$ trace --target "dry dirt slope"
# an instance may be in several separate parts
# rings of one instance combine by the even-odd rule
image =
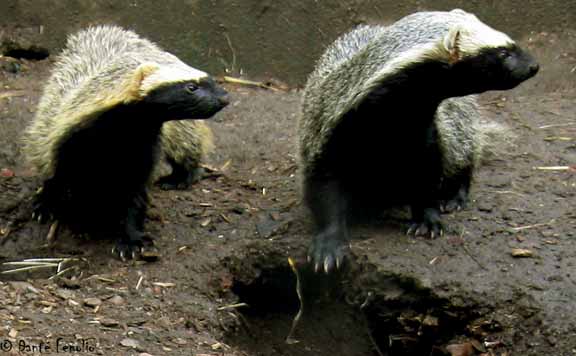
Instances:
[[[403,214],[354,230],[353,262],[347,272],[331,280],[312,276],[301,266],[307,303],[304,319],[295,332],[301,342],[290,346],[283,343],[298,305],[294,290],[295,279],[286,262],[287,255],[302,257],[308,237],[308,224],[298,204],[294,128],[299,98],[298,92],[279,93],[232,87],[233,103],[212,122],[219,148],[209,163],[222,170],[185,192],[152,191],[154,204],[146,227],[157,236],[162,260],[148,264],[120,262],[109,258],[110,243],[78,240],[64,234],[53,250],[43,246],[47,228],[25,219],[0,251],[2,262],[34,257],[82,257],[72,280],[47,281],[51,271],[3,276],[0,286],[0,339],[31,346],[46,342],[54,349],[59,338],[72,345],[85,347],[80,354],[93,352],[106,355],[149,354],[327,355],[332,354],[367,355],[442,355],[447,345],[466,344],[472,340],[493,342],[485,354],[571,355],[576,347],[574,302],[576,291],[574,272],[576,217],[573,208],[576,182],[574,170],[547,171],[533,170],[539,166],[567,166],[576,164],[576,107],[572,68],[576,65],[574,49],[543,36],[532,43],[543,64],[543,72],[530,83],[511,93],[484,96],[487,116],[509,124],[519,140],[511,153],[493,160],[480,171],[473,192],[475,201],[468,210],[446,218],[451,227],[448,236],[440,240],[409,239],[402,234]],[[6,168],[0,180],[0,227],[5,228],[25,207],[36,182],[18,156],[16,136],[31,117],[50,60],[38,62],[20,61],[21,71],[12,74],[5,65],[0,72],[0,169]],[[513,248],[529,249],[535,254],[530,258],[512,258]],[[236,308],[229,306],[241,302],[249,305]],[[361,174],[366,167],[353,167]]]

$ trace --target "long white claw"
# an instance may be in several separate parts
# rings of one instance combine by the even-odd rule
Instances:
[[[327,256],[324,261],[323,268],[324,266],[324,271],[327,275],[329,272],[329,259]]]
[[[342,262],[340,257],[337,257],[336,260],[336,269],[340,269],[341,264]]]
[[[319,267],[320,267],[318,263],[315,263],[314,270],[315,273],[317,273],[319,269]]]
[[[37,218],[37,220],[40,224],[42,221],[42,214],[39,214]]]
[[[443,229],[440,229],[440,237],[443,237],[444,235],[444,233]]]
[[[433,230],[431,231],[430,232],[430,238],[433,239],[435,238],[435,234]]]
[[[31,215],[31,219],[34,220],[36,219],[36,214],[34,211]]]

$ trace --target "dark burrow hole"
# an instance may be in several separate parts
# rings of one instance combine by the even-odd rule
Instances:
[[[49,57],[49,53],[48,49],[42,47],[36,46],[23,47],[15,43],[2,43],[2,54],[7,57],[10,57],[18,59],[37,60],[41,60],[45,59]]]
[[[249,317],[264,317],[271,313],[281,313],[294,314],[298,311],[299,303],[296,291],[296,279],[294,275],[288,267],[265,270],[255,279],[247,282],[235,281],[231,291],[237,295],[242,303],[246,303],[249,307],[244,310],[244,314]]]
[[[420,288],[404,277],[387,276],[379,279],[382,283],[380,289],[369,292],[349,286],[350,278],[339,282],[330,281],[332,288],[324,295],[317,290],[326,282],[312,278],[307,288],[313,290],[312,297],[306,297],[304,313],[293,335],[299,342],[295,344],[287,344],[286,340],[299,307],[299,303],[295,289],[296,281],[293,273],[288,267],[262,271],[253,281],[236,281],[232,289],[241,302],[248,304],[246,308],[239,309],[241,325],[235,332],[228,334],[226,342],[252,355],[353,355],[423,356],[449,355],[445,347],[469,336],[470,323],[479,316],[466,309],[451,307],[447,301],[432,295],[429,290]]]

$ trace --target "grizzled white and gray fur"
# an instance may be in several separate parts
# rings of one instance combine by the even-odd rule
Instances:
[[[76,96],[79,100],[91,96],[98,95],[98,91],[114,86],[118,80],[122,80],[144,62],[154,63],[164,67],[180,68],[186,71],[194,71],[193,75],[206,76],[206,74],[188,67],[173,55],[164,51],[155,44],[131,31],[115,26],[97,26],[68,37],[65,49],[60,53],[45,87],[36,112],[36,118],[27,131],[25,138],[25,151],[29,159],[43,174],[48,175],[54,163],[51,151],[44,148],[61,133],[57,128],[63,123],[56,117],[63,112],[65,102],[74,97],[74,93],[84,86],[85,96]],[[197,174],[202,160],[209,151],[213,149],[213,137],[210,129],[204,121],[186,120],[182,121],[168,121],[163,125],[160,143],[162,157],[172,165],[168,170],[157,167],[154,178],[181,166],[192,175]],[[176,182],[174,186],[186,186],[188,182]],[[158,76],[158,80],[169,80],[167,75],[165,79]],[[161,184],[166,188],[173,187],[167,184]]]
[[[361,26],[337,39],[325,52],[310,75],[303,93],[302,113],[299,123],[299,151],[305,203],[311,211],[317,229],[308,255],[317,267],[328,271],[341,263],[347,250],[349,216],[361,213],[365,207],[378,210],[393,205],[409,205],[413,214],[409,233],[438,235],[443,233],[439,212],[442,207],[462,207],[466,202],[472,174],[482,150],[485,135],[474,95],[490,90],[507,90],[534,76],[538,70],[537,62],[505,34],[489,27],[472,14],[458,9],[448,12],[420,12],[405,17],[390,26]]]

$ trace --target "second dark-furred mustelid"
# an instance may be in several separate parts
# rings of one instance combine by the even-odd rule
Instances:
[[[482,145],[476,122],[479,116],[474,98],[466,96],[492,90],[505,90],[513,88],[538,73],[538,63],[505,34],[489,27],[472,14],[458,9],[448,12],[420,12],[405,17],[390,26],[362,26],[336,40],[319,60],[305,87],[299,126],[299,153],[302,176],[304,202],[311,211],[316,230],[309,252],[309,257],[318,269],[322,267],[327,272],[342,262],[348,248],[349,218],[356,213],[378,210],[397,205],[410,205],[412,218],[408,232],[436,236],[442,233],[440,206],[462,205],[466,199],[474,167]]]
[[[120,257],[137,258],[142,249],[152,243],[152,239],[142,231],[147,203],[147,185],[158,156],[162,133],[170,132],[162,125],[171,125],[173,120],[209,119],[228,104],[227,93],[207,74],[191,67],[149,41],[132,32],[116,26],[95,26],[70,36],[47,81],[35,116],[24,136],[24,153],[40,174],[43,182],[34,202],[35,213],[42,220],[51,219],[70,227],[73,231],[113,237],[117,242],[115,250]]]

